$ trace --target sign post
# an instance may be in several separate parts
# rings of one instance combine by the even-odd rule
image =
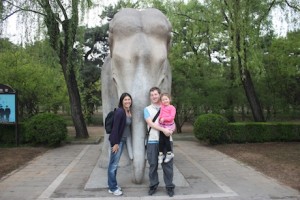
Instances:
[[[15,134],[16,144],[19,145],[18,125],[18,109],[17,96],[17,92],[9,86],[8,85],[0,84],[0,124],[15,124]]]

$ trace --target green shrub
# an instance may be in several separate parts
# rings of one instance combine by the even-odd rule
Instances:
[[[211,144],[228,143],[241,143],[274,142],[300,142],[300,123],[284,122],[245,122],[227,123],[226,119],[220,115],[208,114],[199,116],[194,125],[194,133],[196,137],[200,140],[208,140]]]
[[[227,130],[228,122],[226,118],[221,115],[215,114],[203,114],[205,115],[200,115],[196,120],[194,124],[194,131],[195,137],[199,139],[200,140],[208,140],[210,144],[216,144],[225,143],[227,140]]]
[[[246,122],[244,123],[229,123],[229,130],[227,134],[228,136],[228,143],[243,143],[250,142],[248,143],[263,142],[285,142],[300,141],[300,125],[291,123],[266,122]]]
[[[67,129],[65,120],[60,116],[50,113],[44,113],[33,116],[29,120],[25,122],[25,137],[27,142],[35,144],[41,144],[51,146],[55,146],[59,145],[62,141],[66,139],[67,135]]]

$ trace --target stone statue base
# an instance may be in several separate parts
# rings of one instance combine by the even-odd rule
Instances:
[[[131,180],[133,171],[132,170],[132,165],[128,166],[119,167],[117,176],[118,184],[122,187],[126,188],[135,187],[142,187],[146,188],[149,187],[149,179],[148,174],[149,170],[149,166],[147,164],[146,167],[143,182],[140,184],[136,184]],[[101,161],[99,158],[97,164],[94,168],[84,188],[86,190],[98,190],[107,188],[107,168],[100,168],[99,166]],[[188,183],[182,174],[177,168],[174,164],[174,179],[173,183],[178,187],[189,187]],[[162,165],[159,165],[158,172],[159,177],[160,187],[164,187],[165,185],[163,179],[163,172],[161,166]]]

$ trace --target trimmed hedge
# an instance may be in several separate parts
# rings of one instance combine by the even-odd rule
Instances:
[[[196,137],[200,140],[205,140],[210,142],[208,143],[215,144],[226,143],[227,139],[227,135],[226,133],[228,130],[227,125],[228,127],[228,122],[226,118],[221,115],[215,114],[203,114],[205,115],[200,115],[196,120],[194,126],[194,133]]]
[[[232,143],[244,143],[267,142],[293,142],[300,141],[300,124],[291,123],[269,122],[248,122],[228,123],[226,119],[223,116],[215,114],[207,114],[201,115],[196,119],[194,126],[194,131],[195,137],[201,140],[207,141],[211,144]]]
[[[67,126],[65,121],[61,116],[50,113],[43,113],[41,114],[35,115],[25,122],[25,137],[27,142],[35,144],[39,144],[51,146],[57,146],[63,141],[67,138]]]
[[[258,142],[287,142],[300,141],[300,124],[289,123],[267,122],[253,122],[247,123],[229,123],[228,126],[229,128],[227,133],[228,137],[228,143],[243,143],[247,142],[251,143]]]

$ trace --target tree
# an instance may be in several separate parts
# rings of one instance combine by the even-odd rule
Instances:
[[[291,111],[299,111],[300,99],[300,70],[299,66],[300,60],[300,53],[299,48],[300,44],[299,39],[300,35],[300,31],[296,31],[288,33],[286,38],[272,38],[268,46],[266,46],[264,56],[264,69],[265,73],[263,74],[265,79],[266,85],[265,91],[270,93],[270,97],[266,99],[266,103],[264,103],[268,105],[268,116],[271,117],[271,113],[275,117],[279,111],[287,113]]]
[[[226,81],[223,76],[224,70],[223,60],[224,52],[219,54],[219,57],[213,55],[215,51],[224,51],[224,38],[220,38],[220,28],[216,28],[216,20],[214,16],[208,12],[208,8],[204,6],[201,2],[194,0],[186,2],[178,1],[165,1],[163,2],[154,0],[152,6],[160,9],[166,14],[171,22],[173,31],[172,46],[170,50],[169,58],[172,68],[172,90],[173,102],[177,109],[176,121],[177,132],[181,132],[181,128],[184,123],[188,121],[193,122],[195,118],[201,113],[214,112],[220,112],[225,106],[224,102],[225,94],[225,85]]]
[[[47,42],[38,42],[25,48],[15,45],[4,39],[0,39],[0,45],[1,49],[0,54],[0,78],[1,82],[9,85],[18,91],[19,116],[21,119],[29,117],[38,113],[38,112],[51,111],[56,112],[61,105],[66,105],[67,99],[66,100],[67,94],[64,82],[63,77],[59,70],[59,65],[56,59],[51,62],[51,55],[54,53]]]
[[[79,27],[81,32],[84,34],[83,39],[78,37],[77,41],[82,41],[80,45],[84,60],[79,70],[79,77],[80,81],[79,86],[82,99],[82,105],[85,118],[88,123],[91,122],[91,118],[94,112],[95,107],[101,105],[100,77],[101,71],[101,67],[109,53],[108,34],[109,22],[118,11],[122,8],[135,8],[139,6],[139,2],[132,3],[128,0],[126,1],[118,1],[116,5],[109,5],[104,7],[102,12],[100,16],[102,20],[99,26],[92,28]]]
[[[255,121],[265,121],[264,117],[262,107],[255,89],[254,84],[252,80],[251,73],[251,59],[252,52],[255,56],[255,53],[252,48],[252,47],[257,45],[255,40],[258,38],[262,24],[267,16],[271,8],[275,1],[264,3],[257,1],[240,0],[230,1],[225,0],[223,1],[216,1],[216,3],[220,5],[220,9],[226,23],[225,26],[227,26],[228,30],[227,32],[231,41],[230,47],[230,51],[231,65],[236,66],[240,76],[239,76],[241,81],[247,98],[252,111],[252,114]]]
[[[101,105],[100,77],[101,71],[101,66],[103,65],[104,59],[108,54],[108,44],[107,40],[108,36],[107,32],[108,30],[108,23],[99,27],[92,28],[86,29],[84,27],[80,27],[84,30],[84,35],[83,39],[84,39],[82,47],[86,51],[83,51],[83,61],[81,66],[79,70],[79,76],[80,82],[79,86],[82,99],[82,105],[85,118],[88,124],[92,121],[92,116],[96,107],[97,106]]]
[[[82,8],[91,6],[91,0],[78,0],[66,1],[36,0],[31,1],[23,0],[19,1],[7,0],[3,0],[3,8],[6,14],[2,19],[6,19],[10,16],[18,12],[28,12],[36,14],[43,19],[43,23],[47,29],[46,33],[50,42],[50,45],[56,53],[58,57],[67,87],[71,109],[71,113],[76,132],[76,137],[88,137],[88,134],[82,111],[81,102],[78,86],[76,73],[81,56],[74,46],[75,44],[79,21],[79,6],[82,6]]]
[[[160,9],[167,15],[173,27],[173,35],[171,52],[169,56],[173,71],[173,78],[172,93],[174,96],[174,102],[178,108],[178,113],[176,122],[177,128],[187,120],[192,118],[192,113],[197,114],[210,111],[217,112],[225,112],[226,117],[231,121],[235,121],[234,115],[236,109],[244,111],[248,108],[245,104],[250,106],[254,121],[264,121],[263,106],[261,98],[267,96],[261,92],[261,82],[263,67],[263,48],[261,48],[261,36],[270,31],[272,31],[270,22],[270,11],[277,5],[283,6],[287,4],[296,11],[299,6],[299,2],[292,0],[288,1],[282,0],[256,1],[244,0],[226,1],[228,0],[205,1],[189,0],[191,1],[161,1],[153,0],[147,1],[149,5]],[[244,91],[244,95],[240,92]]]
[[[153,1],[154,7],[156,7],[163,11],[168,17],[172,25],[173,38],[172,39],[172,48],[170,48],[169,59],[172,69],[172,103],[176,106],[177,112],[175,120],[177,132],[181,133],[181,128],[185,122],[194,120],[195,116],[199,114],[199,108],[204,102],[204,98],[205,89],[203,88],[204,72],[208,62],[208,58],[203,53],[201,45],[205,39],[205,28],[198,24],[201,24],[198,19],[199,9],[199,3],[196,1],[192,1],[187,3],[181,2],[174,2],[168,1],[164,2],[157,1]]]

